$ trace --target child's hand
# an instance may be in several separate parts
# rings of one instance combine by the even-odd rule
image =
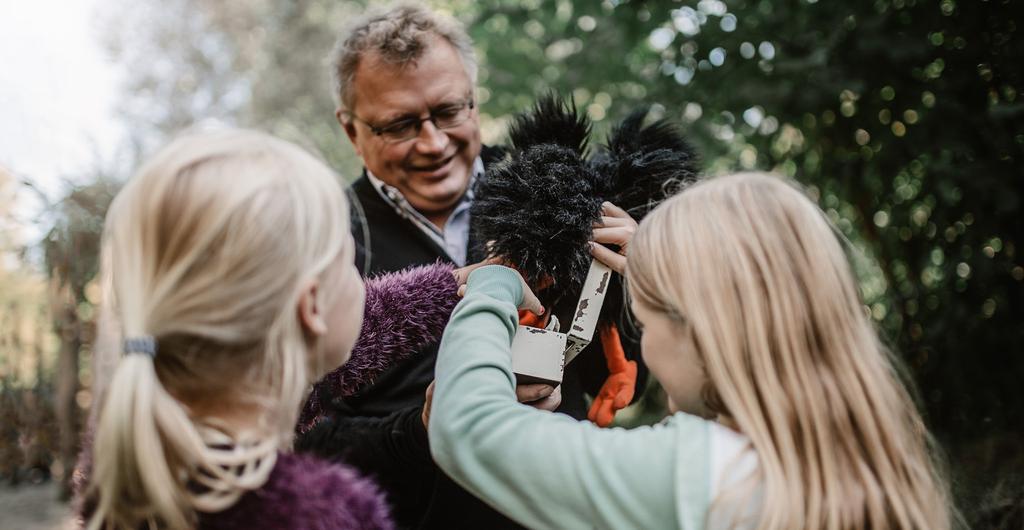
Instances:
[[[523,292],[523,299],[517,308],[530,311],[537,315],[545,315],[545,309],[537,297],[518,271],[513,268],[509,268],[515,272],[520,281]],[[459,282],[458,295],[464,297],[467,287],[466,282],[470,273],[477,268],[487,265],[503,264],[499,258],[490,258],[479,263],[458,269],[452,272],[456,275],[457,282]],[[464,272],[464,276],[459,276]]]
[[[421,416],[422,421],[425,429],[429,427],[429,421],[432,404],[432,400],[436,382],[432,381],[425,391],[425,401],[422,409]]]
[[[549,411],[553,411],[561,404],[561,387],[554,387],[544,384],[524,384],[516,386],[516,396],[518,401],[540,410]]]
[[[504,264],[500,258],[492,257],[484,260],[478,263],[472,264],[453,270],[453,274],[455,277],[457,284],[460,288],[465,285],[471,272],[483,266],[496,264],[500,265]],[[459,291],[460,296],[462,295],[463,291]]]
[[[609,202],[603,202],[601,221],[594,224],[593,241],[590,245],[592,256],[620,274],[624,274],[626,263],[627,248],[636,231],[638,224],[627,212]],[[620,248],[618,253],[599,243],[613,244]]]
[[[516,270],[516,274],[520,281],[523,292],[523,298],[517,309],[530,311],[537,315],[541,316],[545,314],[545,309],[530,287],[520,273]]]

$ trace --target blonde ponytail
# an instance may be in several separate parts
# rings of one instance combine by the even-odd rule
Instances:
[[[246,492],[260,487],[272,471],[278,451],[289,448],[301,400],[310,382],[308,348],[295,309],[302,287],[314,279],[323,279],[323,296],[330,297],[332,285],[325,271],[337,261],[348,238],[347,208],[336,178],[323,164],[291,144],[252,131],[220,131],[183,137],[160,152],[125,187],[111,206],[104,233],[104,256],[111,280],[107,298],[122,338],[152,337],[156,354],[128,353],[120,360],[105,390],[96,430],[91,484],[87,494],[96,506],[87,528],[192,528],[196,523],[196,512],[218,512],[232,505]],[[218,412],[253,411],[254,425],[241,431],[218,418]]]
[[[184,433],[196,434],[193,426],[180,406],[167,397],[157,379],[152,360],[142,355],[131,355],[120,362],[111,382],[95,439],[95,453],[98,457],[92,474],[94,482],[106,486],[105,494],[100,496],[95,517],[90,521],[89,530],[99,530],[106,521],[116,527],[130,528],[142,514],[160,521],[169,528],[186,528],[191,526],[189,507],[180,487],[167,487],[179,481],[167,460],[162,439],[169,433],[162,430],[160,424],[177,423],[180,430],[173,431],[179,438]],[[113,509],[115,499],[140,508],[137,514],[120,513]],[[186,445],[175,451],[179,457],[190,461]],[[99,455],[113,455],[115,458],[100,458]]]

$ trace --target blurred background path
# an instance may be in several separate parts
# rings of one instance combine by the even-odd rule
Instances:
[[[35,485],[21,486],[13,489],[8,486],[0,486],[0,530],[69,530],[76,529],[68,504],[58,501],[58,487],[52,482]]]

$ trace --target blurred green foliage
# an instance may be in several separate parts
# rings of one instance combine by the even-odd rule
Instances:
[[[13,207],[19,184],[15,176],[0,167],[0,483],[15,484],[43,480],[49,477],[54,457],[57,453],[57,430],[53,405],[54,392],[52,380],[56,341],[51,329],[48,307],[47,284],[44,275],[24,265],[22,258],[26,250],[20,224]]]
[[[69,184],[64,197],[50,203],[43,193],[23,181],[44,203],[40,223],[48,230],[37,244],[43,271],[27,265],[25,256],[36,253],[17,238],[21,224],[6,203],[0,203],[0,420],[0,479],[16,483],[25,479],[32,481],[49,478],[52,472],[62,480],[61,494],[70,497],[68,478],[78,452],[78,437],[83,415],[91,403],[89,358],[92,348],[100,289],[96,280],[99,267],[99,250],[103,221],[108,207],[121,183],[103,170],[77,178],[84,184]],[[20,180],[0,169],[0,197],[5,196]]]
[[[869,310],[917,373],[932,425],[946,437],[975,438],[989,431],[1015,429],[1024,414],[1024,396],[1014,388],[1024,377],[1024,326],[1020,326],[1024,273],[1016,248],[1021,236],[1020,205],[1024,160],[1024,106],[1021,61],[1024,57],[1024,39],[1017,27],[1024,19],[1020,3],[887,0],[841,5],[801,1],[705,1],[693,2],[475,2],[478,11],[470,26],[483,56],[486,74],[482,83],[491,95],[483,108],[496,116],[518,111],[548,86],[572,94],[598,123],[613,121],[641,102],[658,102],[662,113],[683,123],[702,149],[710,173],[741,169],[769,169],[794,177],[806,185],[836,224],[861,252],[862,291]]]

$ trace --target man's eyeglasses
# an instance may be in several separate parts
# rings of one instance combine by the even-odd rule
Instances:
[[[470,99],[462,102],[445,104],[430,110],[429,116],[425,118],[403,118],[381,126],[376,126],[351,114],[348,115],[354,120],[362,122],[377,136],[389,143],[397,143],[407,141],[417,137],[421,131],[423,122],[429,120],[436,128],[441,130],[454,128],[464,123],[470,116],[475,105],[474,100]]]

